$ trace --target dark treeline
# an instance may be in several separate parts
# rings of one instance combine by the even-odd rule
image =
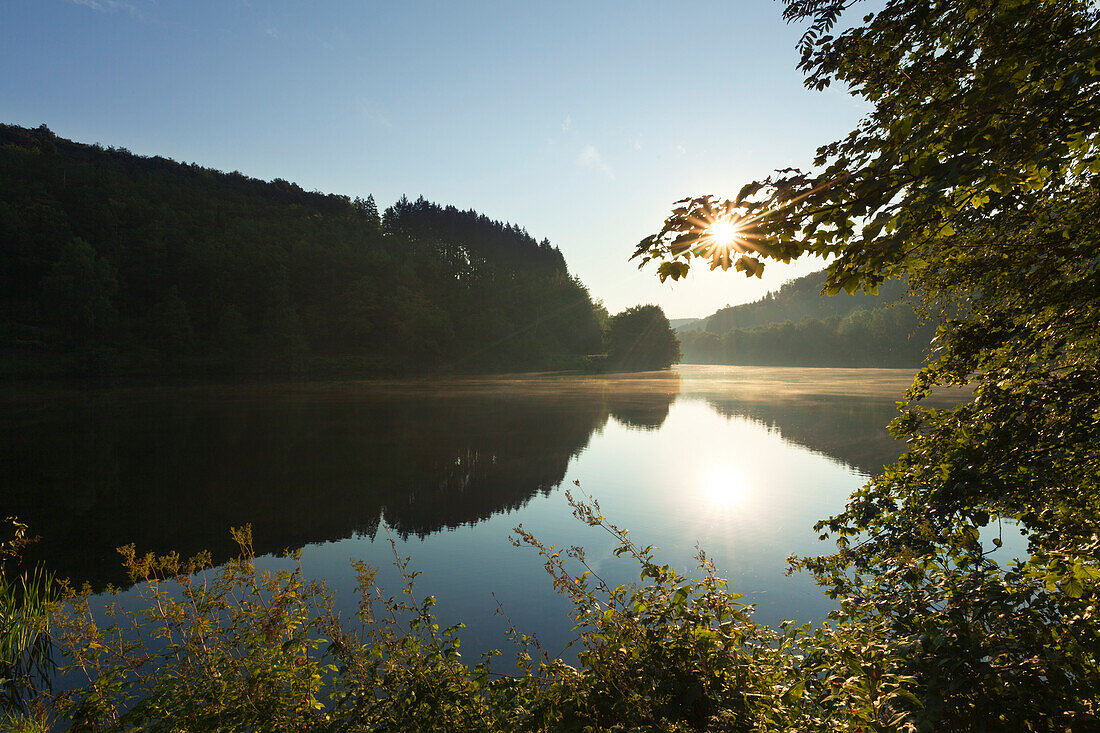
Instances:
[[[877,294],[859,293],[852,295],[842,293],[828,298],[821,294],[825,281],[825,272],[817,272],[791,281],[755,302],[722,309],[706,318],[685,324],[678,329],[685,361],[693,363],[775,366],[858,367],[910,367],[922,364],[935,330],[934,325],[919,316],[904,298],[907,285],[901,281],[889,281],[881,286]]]
[[[380,214],[373,200],[310,192],[278,178],[272,182],[58,138],[46,128],[0,127],[0,372],[23,376],[112,373],[308,373],[351,370],[361,373],[544,369],[579,366],[585,355],[602,351],[601,326],[607,315],[568,269],[560,250],[518,228],[472,212],[404,198]]]

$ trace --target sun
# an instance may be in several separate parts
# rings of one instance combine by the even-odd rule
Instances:
[[[740,233],[740,228],[732,222],[727,220],[719,220],[710,225],[709,230],[710,237],[715,243],[721,246],[728,246],[733,243]]]
[[[721,218],[713,221],[706,228],[707,249],[711,255],[718,253],[726,255],[732,250],[744,251],[742,246],[745,241],[744,221],[727,218]]]

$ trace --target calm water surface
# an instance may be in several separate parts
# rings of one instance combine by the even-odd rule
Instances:
[[[784,577],[787,555],[828,551],[811,529],[815,521],[841,509],[847,494],[901,451],[885,430],[911,371],[682,366],[670,373],[599,377],[543,375],[424,381],[357,382],[23,393],[3,398],[0,443],[0,515],[18,514],[44,537],[37,552],[58,573],[97,587],[125,581],[114,547],[134,541],[140,550],[193,552],[209,548],[222,560],[233,551],[227,529],[250,521],[260,553],[302,546],[306,574],[326,579],[349,614],[356,605],[351,557],[390,569],[390,537],[420,572],[418,595],[435,594],[441,622],[464,621],[467,652],[502,646],[506,621],[495,614],[498,599],[521,632],[537,632],[552,654],[571,638],[566,602],[556,596],[535,552],[509,544],[511,529],[520,523],[550,544],[585,546],[591,562],[613,583],[637,580],[636,567],[612,557],[609,537],[572,519],[563,491],[575,481],[641,543],[660,546],[663,562],[690,569],[697,544],[711,556],[734,590],[746,594],[761,621],[821,619],[831,605],[807,576]],[[391,570],[381,580],[397,591]]]

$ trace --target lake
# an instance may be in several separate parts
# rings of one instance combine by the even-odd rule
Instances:
[[[234,551],[228,528],[251,523],[259,554],[301,547],[306,575],[325,579],[349,615],[356,605],[351,557],[379,566],[386,589],[397,592],[389,538],[419,572],[417,596],[434,594],[441,623],[463,620],[466,656],[505,645],[498,601],[521,632],[537,632],[549,652],[558,653],[572,637],[566,601],[556,595],[534,550],[511,546],[510,531],[520,523],[547,543],[585,546],[590,562],[613,583],[638,580],[635,566],[612,557],[612,539],[572,518],[564,489],[596,497],[609,520],[630,530],[636,541],[661,547],[661,560],[688,571],[698,546],[707,552],[734,589],[756,605],[758,621],[820,620],[832,606],[809,576],[784,576],[787,556],[827,552],[811,525],[843,507],[846,496],[902,450],[885,428],[913,374],[910,370],[685,366],[669,372],[604,376],[532,375],[424,380],[108,389],[77,391],[37,389],[4,395],[0,429],[0,515],[17,515],[43,537],[34,553],[59,574],[99,589],[126,581],[115,548],[133,541],[140,551],[192,553],[208,548],[221,561]],[[273,557],[263,562],[273,567],[287,562]]]

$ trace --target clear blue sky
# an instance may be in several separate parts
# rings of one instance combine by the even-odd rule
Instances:
[[[762,282],[729,273],[696,275],[676,285],[660,285],[651,269],[639,272],[627,259],[638,240],[659,228],[672,202],[686,195],[735,193],[744,182],[787,165],[807,166],[817,146],[841,136],[853,127],[865,109],[841,91],[811,92],[802,88],[794,45],[802,29],[783,24],[780,3],[763,0],[714,2],[361,2],[81,0],[4,0],[0,13],[0,121],[28,126],[46,124],[62,137],[117,146],[266,179],[281,177],[307,188],[353,196],[373,194],[382,208],[406,193],[517,223],[561,248],[571,268],[613,312],[638,303],[658,303],[670,317],[704,316],[725,305],[753,300],[791,277],[820,268],[820,260],[770,267]]]

